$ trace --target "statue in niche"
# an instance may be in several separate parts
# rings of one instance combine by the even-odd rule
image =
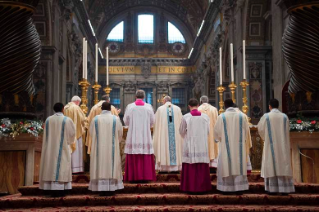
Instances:
[[[192,90],[194,98],[199,99],[200,99],[200,97],[204,94],[205,86],[204,79],[198,76],[194,79],[194,88]]]
[[[141,70],[144,77],[144,78],[148,78],[150,76],[151,72],[151,68],[152,66],[150,62],[146,60],[141,66]]]
[[[203,73],[203,69],[200,67],[193,77],[194,87],[192,91],[193,91],[193,96],[197,99],[198,99],[204,94],[205,88],[205,78]]]
[[[71,0],[63,0],[60,2],[63,9],[64,9],[63,12],[63,16],[65,19],[67,21],[71,19],[72,13],[74,6],[73,1]]]

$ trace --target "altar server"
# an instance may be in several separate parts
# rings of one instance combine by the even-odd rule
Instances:
[[[73,96],[71,100],[64,108],[64,115],[72,119],[75,125],[76,129],[76,137],[75,141],[71,146],[72,152],[71,159],[72,173],[79,173],[84,171],[83,156],[83,143],[82,136],[86,137],[85,136],[85,129],[87,126],[87,119],[81,108],[79,106],[81,99],[79,96]]]
[[[194,192],[199,193],[206,192],[211,190],[211,185],[209,165],[210,161],[209,159],[208,142],[207,144],[210,127],[210,122],[209,117],[205,114],[198,111],[198,107],[199,105],[197,99],[190,99],[188,104],[190,112],[183,116],[179,131],[181,135],[184,139],[183,146],[182,164],[181,181],[180,189],[185,192]]]
[[[219,145],[219,150],[217,170],[217,189],[224,192],[235,192],[239,191],[248,190],[249,188],[247,177],[247,168],[248,154],[246,144],[247,140],[249,143],[248,135],[249,137],[249,125],[248,121],[245,117],[245,114],[235,109],[233,101],[230,99],[226,99],[224,103],[226,111],[219,116],[216,123],[214,130],[214,134],[215,140],[220,142]],[[251,144],[248,144],[249,148],[251,147]]]
[[[116,116],[111,114],[111,104],[105,101],[102,105],[102,111],[101,115],[97,115],[93,120],[90,125],[90,134],[92,138],[92,142],[90,160],[90,177],[89,190],[96,191],[110,191],[112,192],[116,190],[123,189],[121,161],[120,149],[119,144],[122,138],[123,132],[123,128],[120,119]]]
[[[102,111],[101,107],[104,102],[110,102],[110,97],[106,95],[104,95],[103,97],[102,95],[102,100],[100,101],[95,105],[91,108],[88,118],[88,123],[91,123],[95,116],[100,115]],[[91,150],[91,144],[92,142],[90,133],[88,130],[86,140],[86,145],[88,148],[87,153],[90,154]],[[121,110],[119,109],[117,110],[112,104],[111,107],[111,111],[112,115],[114,115],[118,116]]]
[[[205,114],[209,117],[210,121],[210,132],[208,138],[208,147],[210,163],[210,167],[218,168],[217,167],[218,147],[218,144],[215,142],[213,132],[214,134],[214,127],[216,123],[218,115],[218,112],[216,108],[210,104],[209,105],[209,100],[207,96],[202,96],[200,99],[200,103],[201,103],[200,107],[198,109],[200,112]]]
[[[126,126],[128,126],[128,130],[124,153],[126,154],[125,168],[125,172],[124,181],[155,181],[156,177],[154,159],[154,151],[152,142],[151,129],[155,121],[155,117],[152,106],[144,102],[145,94],[144,90],[137,90],[136,95],[136,101],[128,105],[125,112],[124,119],[123,119]]]
[[[158,108],[155,116],[154,133],[153,140],[154,138],[154,148],[156,160],[156,170],[165,172],[180,171],[182,167],[182,161],[181,157],[182,149],[182,142],[183,140],[178,130],[182,119],[182,114],[181,109],[177,106],[171,103],[171,97],[166,96],[162,99],[164,104]]]
[[[64,104],[60,103],[55,103],[54,108],[55,114],[47,118],[45,122],[43,137],[42,149],[40,166],[39,181],[39,188],[43,190],[64,190],[73,189],[71,184],[72,180],[71,161],[71,151],[70,146],[75,142],[76,134],[76,129],[73,121],[69,118],[63,115]]]
[[[283,113],[278,110],[279,105],[279,101],[275,99],[271,99],[269,103],[270,112],[265,114],[260,120],[258,124],[258,131],[260,135],[264,142],[262,161],[261,177],[263,177],[265,182],[265,190],[272,193],[290,193],[295,191],[293,177],[292,177],[290,144],[289,131],[289,120],[287,116]]]

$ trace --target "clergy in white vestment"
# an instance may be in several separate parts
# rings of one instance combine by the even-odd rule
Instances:
[[[250,131],[249,130],[249,135],[247,135],[246,142],[245,141],[246,145],[246,149],[248,157],[247,160],[247,174],[251,174],[252,168],[252,166],[249,154],[250,152],[251,144],[252,144]],[[234,103],[233,107],[236,111],[240,113],[241,111],[238,106]],[[249,123],[249,118],[245,113],[245,117]]]
[[[289,125],[289,120],[286,114],[282,113],[278,110],[279,104],[278,100],[272,99],[269,104],[270,112],[265,114],[260,120],[258,124],[258,130],[259,134],[263,140],[264,144],[262,160],[261,177],[263,177],[265,182],[265,190],[272,193],[288,193],[295,192],[294,184],[291,166],[291,159]]]
[[[72,173],[79,173],[84,171],[83,154],[83,142],[82,137],[86,135],[85,134],[87,126],[87,119],[84,113],[80,107],[79,106],[81,99],[79,96],[73,96],[71,100],[64,108],[64,115],[72,119],[75,125],[76,129],[76,136],[74,144],[71,145],[72,152],[71,159]]]
[[[205,114],[209,117],[210,121],[210,132],[208,138],[208,147],[210,163],[210,167],[212,167],[217,168],[218,148],[218,143],[215,142],[214,135],[213,136],[214,131],[214,127],[216,123],[218,115],[218,112],[216,108],[210,104],[209,105],[209,100],[207,96],[202,96],[200,99],[200,103],[201,103],[200,107],[198,109],[200,112]]]
[[[214,130],[215,141],[219,142],[219,149],[217,171],[217,190],[225,192],[234,192],[248,190],[249,188],[247,177],[247,167],[248,155],[246,143],[249,135],[249,125],[248,121],[245,117],[245,114],[241,112],[234,109],[234,102],[230,99],[226,99],[224,103],[226,111],[219,116],[216,123]],[[251,144],[248,145],[251,147]]]
[[[154,124],[155,120],[155,117],[153,109],[151,105],[144,102],[145,94],[144,90],[137,90],[136,95],[136,101],[128,105],[125,112],[123,120],[126,126],[128,126],[128,130],[124,153],[126,154],[125,169],[124,181],[156,181],[156,177],[154,159],[154,152],[152,139],[151,132],[151,128]]]
[[[211,183],[209,165],[210,161],[209,158],[208,143],[207,143],[210,127],[210,122],[209,117],[205,114],[198,111],[199,102],[195,99],[190,99],[188,104],[190,112],[183,116],[179,131],[184,140],[183,143],[182,164],[181,181],[180,189],[185,192],[194,192],[199,193],[206,192],[211,190]]]
[[[110,97],[106,95],[105,95],[101,98],[102,100],[100,101],[91,108],[88,118],[88,123],[91,123],[95,116],[100,115],[102,111],[101,107],[104,102],[110,102]],[[87,153],[90,154],[91,150],[91,144],[92,142],[91,137],[89,129],[87,132],[86,143],[87,149]],[[121,110],[120,109],[116,109],[112,104],[111,107],[111,111],[112,115],[114,115],[118,116]]]
[[[63,115],[64,104],[60,103],[55,103],[54,108],[55,114],[47,118],[45,122],[43,137],[42,149],[40,166],[39,181],[39,188],[43,190],[65,190],[72,189],[71,152],[70,146],[75,142],[76,130],[73,121],[69,118]]]
[[[89,190],[96,191],[110,191],[112,192],[124,188],[122,180],[123,176],[122,174],[121,161],[120,149],[119,144],[122,138],[123,132],[123,128],[120,119],[116,116],[111,114],[111,104],[105,101],[102,105],[102,111],[101,115],[97,115],[93,120],[90,125],[90,134],[92,137],[92,142],[90,158],[90,177]]]
[[[177,106],[171,103],[171,97],[165,96],[163,100],[164,105],[160,106],[157,110],[155,117],[154,132],[153,136],[154,142],[154,149],[156,160],[156,170],[165,172],[180,171],[182,167],[182,160],[181,156],[182,150],[182,142],[183,140],[178,130],[182,119],[182,114],[181,109]]]

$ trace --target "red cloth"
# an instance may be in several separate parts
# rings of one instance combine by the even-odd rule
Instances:
[[[207,163],[196,163],[192,164],[184,163],[182,165],[181,179],[181,183],[180,187],[181,191],[188,192],[206,192],[211,190],[212,189],[211,184],[210,173],[209,164]]]
[[[136,99],[135,104],[138,106],[144,106],[145,102],[144,104],[143,100],[139,99]]]
[[[196,109],[195,109],[190,112],[192,116],[201,116],[201,112],[200,112]]]
[[[156,181],[156,176],[154,159],[154,155],[142,154],[126,154],[125,171],[124,177],[124,181]]]

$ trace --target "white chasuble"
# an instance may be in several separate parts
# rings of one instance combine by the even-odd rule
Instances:
[[[94,116],[100,115],[102,111],[102,105],[105,101],[103,100],[99,102],[91,108],[88,118],[88,123],[91,124],[93,119],[96,117]],[[86,145],[88,148],[87,153],[90,154],[91,150],[91,144],[92,142],[90,132],[88,129],[87,134],[86,141]],[[111,113],[114,115],[118,116],[118,112],[116,108],[112,105],[111,106]]]
[[[151,132],[151,128],[154,124],[155,120],[155,116],[151,104],[145,103],[142,105],[136,105],[136,103],[132,103],[127,106],[123,120],[126,126],[128,126],[128,131],[127,136],[124,153],[127,154],[154,154]]]
[[[76,173],[85,171],[84,170],[84,166],[83,159],[84,161],[83,152],[83,137],[85,141],[85,134],[87,126],[87,119],[81,108],[73,102],[69,102],[64,108],[64,115],[70,118],[71,118],[75,125],[76,129],[76,138],[75,142],[71,145],[72,152],[71,159],[72,173]]]
[[[248,154],[246,146],[247,139],[249,136],[249,125],[248,121],[243,113],[237,111],[233,108],[228,108],[225,113],[221,114],[218,118],[214,130],[215,140],[220,142],[219,145],[218,163],[217,170],[217,189],[223,191],[239,191],[248,189],[247,170],[247,166]]]
[[[217,120],[218,114],[218,113],[217,109],[213,106],[207,103],[203,103],[198,109],[200,112],[204,113],[209,117],[210,121],[210,132],[208,138],[208,146],[210,163],[210,167],[217,167],[218,148],[218,143],[215,142],[214,135],[214,128]]]
[[[122,138],[123,132],[123,128],[120,120],[116,115],[112,115],[110,111],[103,111],[101,115],[96,116],[91,123],[90,128],[90,133],[92,137],[92,142],[90,158],[90,181],[89,190],[98,191],[113,191],[124,188],[122,181],[122,173],[121,162],[120,149],[119,144]]]
[[[155,116],[154,133],[153,137],[154,141],[154,153],[156,157],[156,169],[160,171],[180,171],[182,167],[182,161],[181,157],[182,149],[182,143],[183,139],[180,135],[178,130],[181,123],[182,117],[181,109],[169,102],[159,107],[157,111]]]
[[[208,145],[207,141],[209,133],[209,126],[210,121],[208,116],[202,113],[198,116],[194,116],[190,113],[184,115],[181,123],[179,131],[184,140],[183,143],[183,149],[182,162],[191,164],[196,163],[208,163],[210,162],[208,154]]]
[[[46,120],[44,130],[42,148],[42,152],[41,157],[39,178],[40,184],[38,188],[48,190],[62,190],[71,188],[72,175],[71,170],[71,150],[70,146],[74,143],[76,135],[75,125],[71,119],[65,116],[61,113],[56,113],[55,115],[51,116]]]
[[[246,142],[244,143],[246,143],[247,163],[247,170],[249,174],[249,171],[252,171],[252,165],[251,163],[249,153],[250,155],[250,148],[252,147],[251,134],[249,129],[249,133],[246,138]],[[249,117],[245,114],[243,113],[242,112],[239,108],[235,107],[237,108],[232,108],[237,111],[235,112],[241,113],[245,116],[245,118],[249,124]]]
[[[64,108],[64,115],[70,118],[74,122],[76,129],[76,135],[75,142],[81,138],[85,133],[85,131],[87,127],[87,119],[81,108],[73,102],[69,102]],[[76,145],[71,145],[72,151],[75,151],[76,149]]]
[[[277,109],[272,109],[271,112],[265,114],[260,120],[258,124],[258,130],[259,134],[264,141],[264,146],[263,150],[262,163],[261,175],[265,180],[265,189],[270,192],[276,192],[285,193],[294,192],[294,185],[292,175],[291,163],[290,146],[289,121],[288,117]]]

